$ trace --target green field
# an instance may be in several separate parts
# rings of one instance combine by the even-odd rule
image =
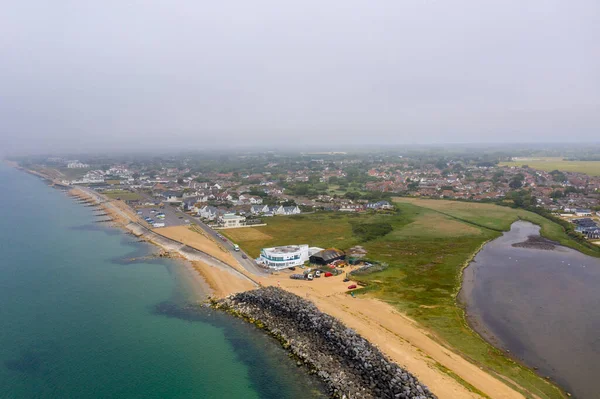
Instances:
[[[388,263],[389,267],[381,272],[357,278],[367,285],[360,293],[389,302],[432,331],[432,335],[482,367],[507,377],[524,389],[527,397],[563,398],[561,391],[528,369],[507,358],[504,353],[492,347],[468,327],[462,310],[456,303],[462,269],[484,243],[501,235],[501,231],[508,230],[513,221],[524,219],[541,225],[543,235],[579,249],[589,250],[568,239],[560,226],[532,212],[494,205],[436,200],[408,199],[396,199],[397,213],[391,215],[322,213],[267,219],[268,226],[222,231],[252,256],[258,256],[260,248],[278,245],[307,243],[312,246],[347,248],[360,243],[369,252],[366,257]],[[365,241],[355,234],[352,225],[358,223],[391,225],[393,230],[384,236]]]
[[[108,190],[103,192],[103,194],[110,198],[115,199],[120,198],[121,200],[128,201],[134,201],[142,199],[142,197],[137,193],[132,192],[124,190]]]
[[[64,167],[62,168],[58,168],[54,169],[56,170],[67,179],[72,180],[78,179],[82,178],[85,174],[89,172],[91,169],[87,168],[70,168]]]
[[[549,172],[554,170],[583,173],[592,176],[600,176],[600,161],[566,161],[559,157],[549,157],[547,158],[541,158],[521,159],[517,161],[507,162],[500,162],[498,166],[516,166],[520,167],[526,165],[532,168]]]

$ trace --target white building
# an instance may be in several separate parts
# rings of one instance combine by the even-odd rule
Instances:
[[[274,270],[279,270],[291,267],[295,267],[303,265],[307,261],[309,260],[309,249],[308,245],[305,244],[301,245],[292,245],[269,248],[263,248],[257,261]]]
[[[74,169],[81,168],[89,168],[89,165],[84,163],[82,163],[77,160],[72,160],[74,161],[68,161],[67,166],[67,168],[71,168],[69,169],[76,168]]]
[[[243,216],[237,215],[233,213],[227,213],[222,215],[219,219],[219,224],[223,226],[221,227],[228,228],[235,228],[239,227],[247,225],[246,224],[246,218]]]

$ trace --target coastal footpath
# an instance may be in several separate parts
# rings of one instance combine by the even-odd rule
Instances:
[[[375,347],[361,336],[332,317],[319,311],[314,304],[282,289],[274,287],[268,287],[236,294],[222,300],[213,302],[213,306],[245,319],[264,329],[279,340],[298,360],[298,366],[304,365],[312,372],[316,373],[327,384],[331,398],[341,398],[372,399],[376,398],[389,399],[411,398],[416,399],[432,399],[437,398],[417,378],[388,359]]]

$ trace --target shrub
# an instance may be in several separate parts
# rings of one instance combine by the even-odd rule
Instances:
[[[390,223],[352,223],[352,233],[363,241],[369,241],[377,238],[382,237],[391,232],[394,229]]]

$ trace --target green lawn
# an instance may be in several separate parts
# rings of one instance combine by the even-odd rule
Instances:
[[[530,212],[490,204],[414,199],[397,199],[398,212],[392,215],[323,213],[266,219],[268,226],[222,231],[252,256],[258,256],[260,249],[268,246],[305,243],[314,246],[346,249],[357,244],[363,245],[368,252],[367,257],[388,263],[389,267],[384,271],[358,277],[360,281],[367,284],[359,293],[381,299],[392,304],[430,329],[435,337],[481,366],[509,378],[524,389],[529,398],[532,393],[541,398],[563,398],[561,391],[528,369],[516,363],[488,344],[467,326],[462,308],[456,304],[456,295],[460,287],[462,269],[484,243],[501,235],[501,230],[508,230],[514,220],[525,219],[540,224],[544,235],[575,247],[580,245],[569,240],[560,226]],[[353,234],[352,223],[388,223],[394,228],[386,235],[364,243]]]
[[[92,169],[86,168],[70,168],[65,167],[61,168],[57,168],[56,170],[62,174],[66,179],[73,180],[82,178],[85,174],[91,170]]]
[[[233,242],[238,243],[251,257],[259,257],[261,248],[292,244],[309,244],[309,246],[347,248],[353,246],[357,241],[352,232],[350,221],[360,219],[360,215],[352,215],[327,212],[322,212],[314,214],[289,216],[277,216],[263,219],[267,226],[249,228],[222,230],[223,234],[228,236]]]
[[[583,173],[592,176],[600,176],[600,161],[566,161],[559,157],[550,157],[546,158],[534,158],[530,160],[526,159],[516,161],[499,163],[500,166],[520,166],[527,165],[532,168],[549,172],[554,170]]]

